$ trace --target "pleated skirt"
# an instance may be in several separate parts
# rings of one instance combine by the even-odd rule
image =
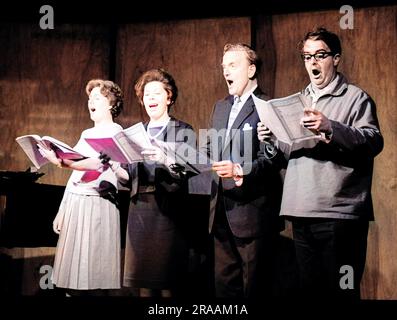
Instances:
[[[52,277],[53,283],[58,287],[82,290],[87,289],[115,289],[120,288],[120,223],[119,212],[115,205],[109,201],[98,196],[90,196],[71,193],[66,191],[60,206],[58,214],[61,219],[62,223],[56,251]]]

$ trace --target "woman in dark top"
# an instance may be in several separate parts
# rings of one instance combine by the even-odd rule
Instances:
[[[146,161],[116,168],[116,173],[120,181],[131,189],[131,199],[128,218],[125,253],[124,276],[124,285],[139,289],[139,296],[159,296],[168,297],[173,295],[175,290],[182,283],[187,272],[189,251],[187,243],[183,234],[186,230],[180,223],[188,213],[185,205],[187,196],[187,188],[186,173],[178,172],[171,169],[164,156],[164,152],[157,146],[142,152]],[[161,69],[154,69],[146,72],[140,77],[135,86],[136,94],[151,120],[144,125],[154,145],[158,145],[157,141],[170,143],[189,142],[188,136],[194,131],[189,124],[168,116],[169,109],[175,102],[178,92],[174,80],[171,75]]]

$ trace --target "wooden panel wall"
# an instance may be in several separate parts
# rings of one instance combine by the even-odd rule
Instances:
[[[85,85],[90,78],[109,78],[110,66],[116,66],[116,81],[125,90],[125,110],[118,120],[125,127],[144,119],[144,111],[138,105],[133,88],[134,83],[143,72],[151,68],[162,67],[166,69],[175,77],[179,90],[179,96],[173,112],[178,117],[190,123],[197,129],[206,127],[214,102],[227,94],[220,66],[223,46],[227,42],[250,42],[250,18],[234,18],[232,19],[211,19],[132,24],[119,26],[116,45],[111,40],[110,27],[105,25],[57,25],[55,29],[43,31],[37,25],[19,24],[3,24],[0,31],[0,40],[4,45],[0,53],[0,102],[0,119],[1,127],[6,129],[1,137],[0,170],[24,171],[32,165],[15,141],[16,136],[27,134],[51,135],[73,146],[77,141],[82,130],[92,125],[86,106]],[[43,183],[65,185],[70,174],[70,170],[61,170],[49,165],[39,169],[46,174],[39,180]],[[116,60],[111,61],[110,50],[116,50]]]
[[[125,92],[126,100],[124,113],[120,118],[124,126],[129,126],[144,119],[145,111],[141,108],[136,99],[133,87],[140,75],[147,70],[154,68],[162,67],[172,74],[178,87],[179,95],[172,114],[181,119],[191,124],[195,129],[206,128],[213,105],[219,99],[227,95],[227,88],[222,75],[221,63],[223,52],[223,46],[228,42],[243,42],[250,43],[251,35],[250,18],[225,18],[223,19],[203,19],[133,24],[121,26],[118,33],[116,78],[121,84]]]
[[[82,130],[92,125],[87,108],[87,96],[85,92],[85,85],[90,78],[108,77],[109,61],[109,34],[107,26],[71,25],[57,25],[54,30],[41,30],[37,24],[3,24],[0,29],[0,42],[2,46],[0,53],[0,122],[2,130],[0,137],[0,170],[24,171],[32,165],[15,141],[16,136],[30,134],[49,135],[64,141],[73,146],[77,141]],[[46,165],[39,170],[47,174],[39,180],[44,183],[55,184],[65,184],[70,174],[70,170],[60,170],[54,166]]]
[[[396,73],[397,57],[394,53],[397,46],[397,6],[354,9],[354,30],[343,30],[339,28],[340,10],[333,10],[318,12],[309,12],[257,17],[257,47],[262,57],[267,57],[266,61],[269,65],[263,68],[268,71],[261,75],[262,83],[267,84],[268,92],[275,97],[281,97],[301,90],[309,81],[308,77],[296,46],[305,33],[317,26],[324,26],[338,34],[341,38],[343,50],[342,61],[339,69],[351,81],[369,93],[377,104],[378,115],[385,142],[384,151],[376,158],[373,183],[373,192],[376,220],[370,227],[367,262],[362,291],[364,298],[375,299],[397,299],[397,253],[395,246],[397,239],[397,212],[396,191],[397,165],[396,158],[397,115],[395,106],[397,97]]]

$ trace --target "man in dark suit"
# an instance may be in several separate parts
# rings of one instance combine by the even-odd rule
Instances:
[[[228,87],[229,95],[215,105],[211,120],[211,129],[208,135],[206,150],[214,161],[213,166],[209,228],[214,240],[215,292],[217,297],[252,297],[269,293],[272,274],[272,254],[280,227],[278,215],[281,192],[281,180],[277,171],[270,167],[261,167],[260,170],[255,169],[255,175],[249,174],[255,166],[257,155],[260,148],[256,130],[259,119],[251,94],[263,99],[268,99],[258,87],[257,82],[260,61],[255,51],[245,44],[227,44],[224,48],[224,54],[222,62],[223,74]]]

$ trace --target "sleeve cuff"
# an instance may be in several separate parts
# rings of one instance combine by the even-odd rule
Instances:
[[[265,142],[261,142],[261,148],[263,148],[263,153],[265,158],[269,160],[275,157],[277,154],[278,153],[277,148],[273,143]]]
[[[332,139],[333,135],[333,129],[331,124],[331,132],[326,132],[328,133],[322,132],[320,133],[322,140],[326,143],[330,143]]]
[[[240,164],[236,163],[238,164],[234,164],[233,173],[233,179],[235,183],[236,186],[241,186],[243,182],[243,170]]]

